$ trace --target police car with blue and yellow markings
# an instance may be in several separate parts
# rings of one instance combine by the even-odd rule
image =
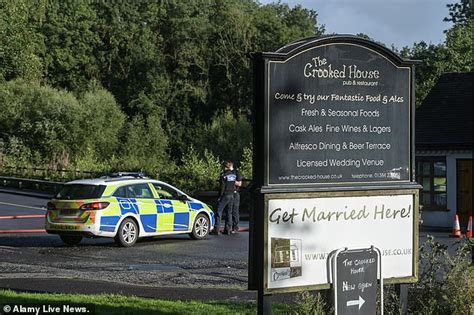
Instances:
[[[119,245],[127,247],[131,246],[141,237],[175,234],[188,234],[195,239],[201,239],[207,236],[214,226],[214,214],[207,204],[190,197],[176,188],[164,182],[147,178],[139,173],[116,173],[96,179],[76,180],[65,184],[59,193],[48,203],[45,226],[47,233],[58,234],[65,243],[71,245],[78,244],[85,237],[113,237]]]

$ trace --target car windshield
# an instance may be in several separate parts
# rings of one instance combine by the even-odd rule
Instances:
[[[83,199],[88,199],[99,198],[105,190],[105,185],[97,185],[75,184],[69,184],[62,187],[60,192],[56,195],[56,199],[64,199],[68,200]]]

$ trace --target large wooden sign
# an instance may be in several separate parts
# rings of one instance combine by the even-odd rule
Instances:
[[[374,246],[380,249],[382,254],[382,277],[389,282],[397,281],[412,282],[417,279],[418,228],[418,190],[391,191],[311,193],[281,194],[266,194],[265,199],[265,228],[267,232],[265,254],[265,291],[269,293],[297,291],[308,289],[326,288],[330,285],[328,261],[331,252],[339,248],[357,248]]]
[[[264,81],[265,131],[264,150],[265,161],[264,180],[266,186],[343,184],[350,185],[377,183],[410,182],[411,178],[412,114],[412,67],[398,62],[385,53],[369,46],[349,41],[335,41],[283,54],[284,48],[280,54],[269,55],[265,58]]]
[[[254,110],[253,171],[254,206],[250,216],[249,288],[259,290],[259,301],[274,293],[293,292],[310,289],[328,289],[330,285],[328,259],[330,253],[341,248],[364,248],[375,246],[382,251],[382,278],[389,283],[408,283],[417,281],[418,217],[419,186],[414,180],[414,62],[404,59],[377,43],[352,36],[329,36],[320,38],[308,38],[288,45],[274,52],[253,53],[255,104]]]

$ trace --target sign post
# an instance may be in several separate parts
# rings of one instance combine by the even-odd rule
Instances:
[[[250,219],[249,268],[249,289],[259,290],[260,301],[268,301],[263,297],[278,293],[331,288],[330,273],[327,266],[329,254],[339,248],[359,248],[372,244],[381,250],[384,269],[381,277],[391,283],[408,283],[417,281],[419,186],[415,181],[414,166],[414,62],[403,59],[388,49],[374,42],[352,36],[330,36],[304,39],[281,48],[275,52],[253,53],[255,103],[254,114],[254,154],[253,171],[254,205]],[[264,314],[264,308],[259,306],[259,312]],[[355,305],[356,299],[347,301]]]

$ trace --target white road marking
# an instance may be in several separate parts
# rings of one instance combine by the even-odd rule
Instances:
[[[26,208],[39,210],[46,211],[46,209],[44,208],[42,208],[30,206],[23,205],[10,203],[2,202],[0,202],[0,204],[7,205],[11,206],[20,207]]]

